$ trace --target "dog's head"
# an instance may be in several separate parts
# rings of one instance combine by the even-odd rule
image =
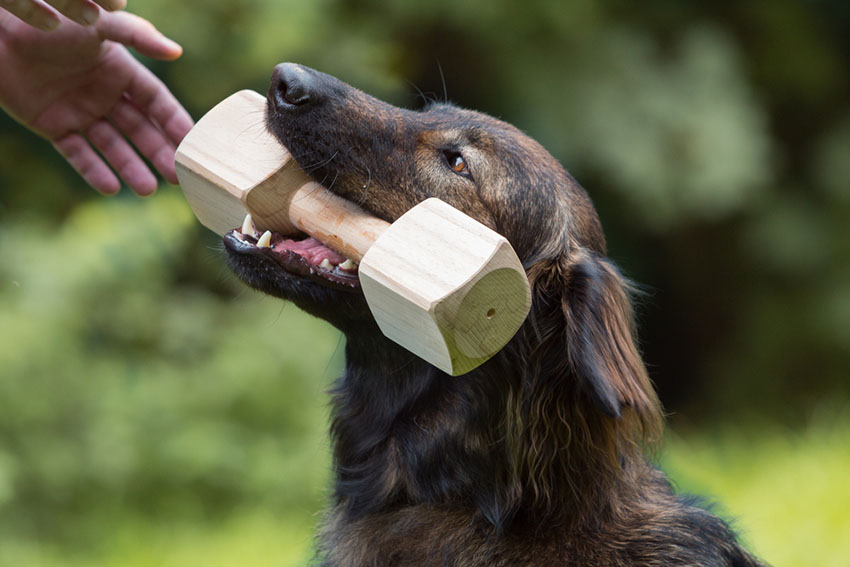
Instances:
[[[309,174],[333,192],[390,222],[426,198],[438,197],[508,238],[526,268],[532,286],[533,306],[528,322],[500,357],[514,357],[523,368],[514,388],[527,394],[517,394],[525,434],[540,437],[517,443],[538,455],[517,456],[526,468],[541,470],[552,465],[542,453],[554,455],[575,434],[575,417],[563,408],[596,406],[602,418],[622,422],[625,410],[639,422],[634,429],[655,430],[658,405],[635,345],[627,283],[605,257],[606,246],[599,219],[586,192],[543,147],[516,128],[487,115],[446,104],[430,104],[421,111],[403,110],[380,101],[328,75],[289,62],[276,67],[268,95],[267,126]],[[373,345],[380,344],[380,334],[359,291],[289,272],[263,258],[231,251],[228,258],[235,271],[249,284],[286,299],[327,320],[351,336],[374,335]],[[541,476],[542,472],[528,469],[524,474]],[[615,458],[622,448],[611,448]]]
[[[541,145],[514,127],[489,116],[447,104],[430,104],[421,111],[410,111],[386,104],[324,73],[287,62],[276,67],[268,95],[267,126],[308,173],[332,191],[352,201],[373,214],[391,222],[428,197],[438,197],[505,236],[526,265],[582,248],[604,255],[605,242],[600,223],[587,194]],[[320,279],[308,288],[299,278],[280,270],[279,274],[254,274],[251,284],[300,303],[308,310],[325,317],[322,306],[330,303],[345,304],[339,285],[330,292]],[[325,318],[344,328],[347,319],[368,317],[360,308],[349,314],[341,309]],[[317,295],[319,305],[310,307],[307,295]],[[242,276],[254,270],[237,270]]]
[[[599,221],[587,195],[541,145],[509,124],[486,115],[447,104],[432,103],[421,111],[411,111],[388,105],[328,75],[298,65],[282,64],[275,69],[269,94],[268,123],[271,130],[291,152],[302,167],[336,193],[355,202],[390,222],[427,197],[438,197],[507,237],[524,261],[546,253],[550,243],[564,247],[574,243],[604,254],[605,244]]]

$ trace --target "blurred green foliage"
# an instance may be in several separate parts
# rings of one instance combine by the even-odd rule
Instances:
[[[774,565],[792,567],[845,567],[850,553],[850,540],[847,535],[850,524],[850,491],[846,479],[850,464],[850,423],[846,402],[825,406],[811,415],[807,426],[792,429],[776,424],[762,424],[745,428],[722,425],[698,433],[670,434],[662,464],[680,490],[703,496],[716,513],[730,520],[750,550]]]
[[[197,223],[177,190],[171,189],[148,201],[111,200],[80,205],[59,227],[35,222],[18,222],[0,227],[0,312],[4,313],[0,336],[0,396],[7,404],[0,416],[0,533],[25,541],[38,536],[83,547],[100,545],[104,519],[132,516],[162,521],[226,517],[239,508],[260,507],[269,514],[317,508],[325,488],[326,451],[323,389],[339,369],[337,331],[275,300],[247,297],[223,300],[220,293],[186,285],[182,274],[217,256],[210,248],[190,245]]]
[[[718,497],[757,551],[778,565],[846,564],[850,493],[846,486],[850,356],[850,6],[842,0],[756,0],[749,2],[487,1],[410,1],[150,0],[131,6],[185,46],[185,55],[175,63],[148,62],[196,117],[237,88],[264,90],[273,65],[287,59],[321,69],[393,103],[416,108],[426,99],[448,99],[504,118],[538,138],[588,189],[602,215],[612,256],[648,291],[639,310],[643,349],[675,428],[664,463],[683,487]],[[327,488],[326,388],[342,364],[338,332],[275,300],[249,293],[226,272],[217,240],[197,226],[177,190],[167,188],[151,199],[97,197],[45,143],[0,114],[0,400],[0,565],[288,565],[308,557],[311,529]]]

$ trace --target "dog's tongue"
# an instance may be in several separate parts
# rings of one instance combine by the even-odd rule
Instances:
[[[305,258],[312,265],[320,265],[326,258],[331,264],[336,265],[345,262],[346,258],[328,247],[312,237],[301,240],[284,239],[278,242],[274,243],[274,251],[279,252],[290,250]]]

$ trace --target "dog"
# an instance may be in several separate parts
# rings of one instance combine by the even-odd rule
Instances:
[[[508,238],[526,268],[533,299],[530,315],[514,338],[495,356],[465,376],[451,377],[385,339],[371,316],[350,261],[304,235],[275,235],[269,248],[257,248],[256,238],[237,229],[225,236],[226,261],[247,285],[291,302],[337,327],[346,335],[345,371],[332,390],[333,498],[317,537],[318,562],[325,567],[406,566],[509,567],[568,566],[762,566],[742,547],[728,525],[686,497],[677,496],[651,460],[663,431],[662,410],[637,349],[630,297],[632,287],[606,255],[606,240],[589,195],[541,145],[514,127],[490,116],[444,103],[429,103],[421,112],[398,108],[376,99],[331,76],[287,62],[275,67],[268,95],[266,126],[315,180],[389,223],[426,198],[438,197]]]

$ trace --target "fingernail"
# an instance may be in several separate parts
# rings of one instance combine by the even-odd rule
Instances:
[[[162,35],[161,40],[163,44],[169,51],[175,52],[179,55],[182,54],[183,49],[181,45],[174,41]]]
[[[54,16],[52,16],[41,22],[40,30],[41,28],[44,31],[52,31],[60,27],[61,23],[60,19]]]
[[[99,17],[99,10],[94,6],[87,4],[82,7],[81,19],[85,25],[92,25],[96,23]]]

